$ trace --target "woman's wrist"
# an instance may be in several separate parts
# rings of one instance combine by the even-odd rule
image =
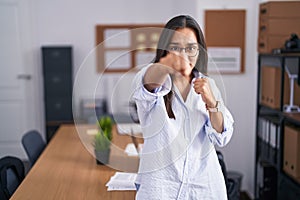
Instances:
[[[205,105],[207,109],[210,108],[217,108],[218,104],[218,101],[215,100],[213,103],[208,103],[210,104],[206,103]]]

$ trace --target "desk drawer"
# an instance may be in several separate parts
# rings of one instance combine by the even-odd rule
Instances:
[[[72,99],[70,98],[49,98],[48,100],[47,98],[46,109],[46,120],[49,121],[70,121],[73,119],[72,110]]]
[[[49,73],[44,76],[45,88],[45,96],[46,98],[61,97],[71,97],[72,95],[72,79],[70,75],[62,73]]]

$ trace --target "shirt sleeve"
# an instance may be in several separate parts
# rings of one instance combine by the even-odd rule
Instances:
[[[217,101],[219,101],[221,105],[220,110],[223,116],[223,124],[224,128],[222,133],[217,132],[212,126],[210,119],[208,119],[205,125],[205,130],[211,142],[215,145],[217,145],[221,147],[225,146],[230,140],[232,136],[233,132],[233,127],[234,121],[232,116],[229,110],[225,107],[221,94],[214,81],[211,79],[210,83],[213,92]]]
[[[143,82],[144,76],[146,72],[150,65],[138,72],[133,81],[133,86],[132,84],[133,90],[133,94],[132,98],[136,103],[138,107],[142,108],[142,110],[146,112],[150,110],[156,103],[159,97],[163,97],[171,91],[172,84],[170,76],[168,76],[164,84],[151,92],[147,90],[144,86]]]

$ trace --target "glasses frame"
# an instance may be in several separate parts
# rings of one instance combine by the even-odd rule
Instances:
[[[195,53],[195,55],[189,55],[189,53],[187,53],[187,48],[190,48],[195,46],[180,47],[181,46],[171,44],[168,48],[168,51],[172,52],[176,52],[181,53],[184,49],[185,54],[186,54],[190,57],[194,57],[198,55],[199,53],[199,47],[197,46]],[[179,49],[177,50],[171,50],[172,47],[175,47]]]

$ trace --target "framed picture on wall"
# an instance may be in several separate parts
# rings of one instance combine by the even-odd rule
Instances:
[[[127,24],[129,25],[123,24],[125,25],[96,25],[96,58],[97,72],[126,72],[132,70],[138,69],[145,65],[150,63],[153,59],[155,55],[156,48],[160,34],[163,28],[163,24],[133,24],[135,25]]]

